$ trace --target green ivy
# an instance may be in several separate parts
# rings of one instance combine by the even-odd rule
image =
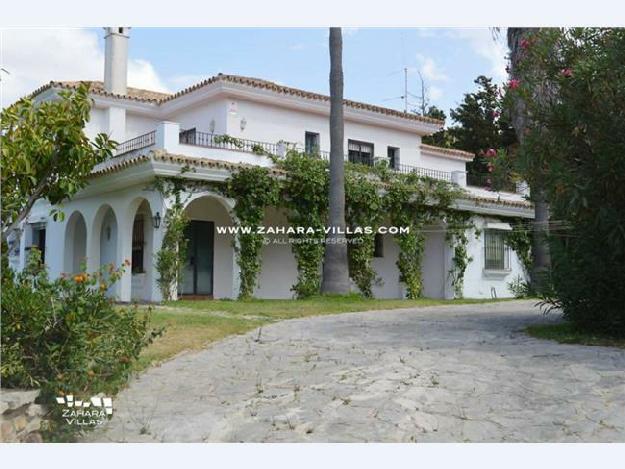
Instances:
[[[286,172],[285,178],[282,182],[282,202],[287,211],[287,219],[291,226],[309,227],[315,230],[315,234],[293,234],[294,241],[291,245],[298,267],[298,278],[292,289],[299,298],[319,294],[321,282],[321,267],[324,251],[324,229],[326,225],[328,208],[328,188],[329,182],[327,164],[324,160],[308,156],[294,150],[289,150],[284,158],[276,160],[278,167]]]
[[[241,139],[224,134],[225,135],[217,135],[213,137],[213,143],[220,145],[220,144],[227,145],[231,145],[239,149],[243,148],[244,144]]]
[[[526,275],[529,275],[532,269],[532,262],[531,251],[532,239],[531,234],[532,230],[527,221],[516,219],[510,219],[509,221],[512,227],[512,231],[507,231],[505,235],[505,241],[516,253],[524,268]]]
[[[184,209],[187,198],[183,196],[188,186],[187,181],[181,178],[157,178],[154,183],[155,189],[159,191],[164,198],[172,198],[173,202],[166,212],[164,222],[166,229],[160,250],[155,254],[156,268],[159,274],[157,281],[163,299],[171,300],[181,279],[186,258],[187,242],[185,235],[186,228],[189,222]]]
[[[239,298],[244,299],[251,297],[257,284],[257,279],[261,269],[261,253],[264,237],[254,229],[262,223],[266,207],[277,205],[279,197],[279,185],[277,180],[272,177],[268,168],[257,166],[245,166],[235,171],[227,181],[224,191],[225,195],[235,199],[234,213],[237,219],[236,223],[240,226],[252,228],[248,234],[241,231],[237,234],[237,242],[234,246],[240,271],[240,287]]]
[[[382,222],[384,213],[383,206],[383,198],[380,193],[379,181],[372,180],[371,175],[354,170],[353,165],[347,165],[345,175],[346,213],[346,225],[352,228],[367,226],[372,228],[371,233],[348,234],[348,252],[349,274],[351,278],[365,297],[373,297],[372,287],[377,278],[372,263],[375,245],[375,233]]]
[[[409,233],[400,233],[395,237],[400,249],[399,257],[397,263],[400,273],[400,280],[406,284],[408,298],[413,299],[421,297],[423,286],[421,272],[425,241],[423,229],[426,224],[433,223],[452,212],[451,206],[456,197],[462,192],[447,182],[421,177],[414,173],[408,174],[399,174],[389,178],[385,203],[392,225],[409,228]]]
[[[348,235],[348,256],[350,276],[364,296],[372,297],[372,288],[377,279],[372,265],[376,231],[387,215],[392,226],[409,227],[409,232],[395,235],[399,250],[397,265],[400,272],[400,281],[406,284],[408,298],[414,299],[421,296],[423,287],[421,275],[425,243],[424,227],[447,219],[446,240],[454,251],[452,268],[449,273],[456,297],[462,297],[464,274],[472,259],[467,252],[470,230],[477,231],[471,219],[471,214],[454,209],[453,203],[464,192],[450,183],[421,176],[415,173],[397,174],[383,164],[370,167],[363,165],[347,164],[345,173],[346,195],[346,223],[351,227],[372,226],[372,231]],[[322,159],[290,149],[284,158],[270,155],[277,168],[284,172],[284,177],[276,177],[265,167],[245,167],[234,172],[221,190],[225,195],[235,199],[235,213],[240,225],[254,227],[262,223],[265,207],[272,206],[285,208],[289,225],[311,228],[313,233],[293,233],[291,247],[297,263],[298,277],[292,288],[298,298],[319,294],[321,281],[321,267],[324,251],[325,228],[328,209],[328,163]],[[253,294],[261,267],[261,255],[263,236],[252,231],[248,233],[239,232],[235,246],[241,281],[240,298],[248,298]],[[167,221],[170,227],[164,241],[165,253],[161,254],[160,269],[163,283],[169,285],[179,278],[184,249],[184,214],[181,203],[178,214],[175,203]],[[510,246],[519,252],[524,263],[530,258],[520,238],[509,242]]]
[[[469,232],[473,230],[476,236],[478,236],[474,222],[471,219],[471,214],[467,212],[451,211],[446,215],[446,232],[445,239],[448,244],[453,247],[454,254],[452,259],[453,265],[449,273],[455,298],[463,298],[464,277],[467,266],[474,259],[468,253],[467,248],[469,241]]]

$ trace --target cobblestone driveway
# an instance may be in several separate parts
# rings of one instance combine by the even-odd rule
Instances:
[[[91,441],[336,442],[481,442],[520,441],[539,442],[578,441],[625,442],[625,350],[612,348],[563,345],[527,337],[522,331],[525,325],[547,321],[528,300],[493,304],[445,306],[416,309],[346,314],[287,321],[219,342],[200,352],[183,355],[141,375],[115,400],[115,416],[105,430],[89,435]]]

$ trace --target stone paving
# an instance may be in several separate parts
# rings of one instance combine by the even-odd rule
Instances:
[[[137,377],[115,400],[115,415],[105,429],[89,434],[89,441],[276,442],[625,442],[625,349],[566,345],[530,338],[522,332],[525,325],[559,320],[543,316],[530,300],[489,304],[459,305],[346,314],[286,321],[216,343],[203,351],[182,355]]]

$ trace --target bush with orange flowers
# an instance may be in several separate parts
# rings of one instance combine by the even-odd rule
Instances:
[[[135,307],[117,307],[107,293],[124,271],[109,265],[92,274],[83,272],[50,280],[37,250],[33,248],[27,267],[21,272],[16,274],[4,269],[2,281],[1,349],[2,355],[1,374],[3,387],[40,388],[40,404],[51,404],[50,425],[46,437],[54,441],[75,439],[79,427],[67,425],[58,413],[58,406],[53,405],[55,396],[71,394],[84,399],[99,393],[113,394],[125,383],[140,352],[162,332],[150,328],[150,312],[141,312]]]

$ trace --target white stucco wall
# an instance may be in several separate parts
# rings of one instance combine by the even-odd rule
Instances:
[[[279,298],[286,299],[291,298],[295,295],[291,288],[295,283],[297,278],[297,265],[290,244],[277,244],[273,241],[280,240],[287,238],[287,235],[267,235],[268,243],[262,248],[262,266],[258,284],[254,294],[258,298]],[[273,208],[269,208],[266,213],[263,225],[267,227],[272,226],[288,226],[286,216],[281,212]]]
[[[107,133],[106,109],[100,108],[92,107],[90,114],[90,120],[86,124],[85,129],[85,133],[87,137],[91,139],[95,139],[95,136],[99,133]]]
[[[374,257],[372,264],[380,281],[372,287],[373,293],[376,298],[399,298],[403,297],[405,290],[404,286],[399,281],[399,270],[396,264],[399,253],[399,247],[392,235],[383,235],[383,257]]]
[[[155,130],[160,120],[158,119],[145,116],[134,113],[127,112],[126,119],[126,140],[128,140]]]
[[[467,162],[449,158],[443,158],[421,153],[419,166],[426,168],[449,172],[456,171],[466,171],[466,163]]]
[[[51,277],[55,278],[69,269],[75,270],[75,261],[71,258],[73,250],[83,251],[83,236],[79,233],[79,246],[75,246],[71,238],[70,243],[74,249],[67,248],[65,241],[67,226],[76,211],[84,217],[86,229],[86,243],[87,271],[92,272],[98,270],[100,266],[111,262],[118,267],[131,257],[132,226],[137,209],[143,200],[149,201],[151,213],[158,211],[163,215],[164,209],[162,198],[157,192],[146,190],[146,184],[140,184],[129,188],[88,197],[77,198],[67,202],[61,207],[66,216],[63,220],[55,221],[49,215],[51,206],[45,201],[39,201],[29,216],[23,232],[29,234],[30,224],[46,222],[46,264]],[[126,268],[122,278],[111,291],[114,296],[124,301],[130,301],[131,297],[159,301],[160,296],[154,275],[147,275],[142,295],[132,292],[132,279],[130,268]],[[153,231],[147,242],[148,247],[160,245],[163,232],[163,228]],[[30,240],[25,233],[20,250],[20,258],[17,268],[22,268],[25,261],[25,248]],[[151,269],[152,257],[146,253],[149,257],[146,261],[146,267]],[[111,226],[111,238],[107,239],[106,226]]]
[[[445,298],[447,291],[449,264],[448,260],[449,256],[449,248],[446,243],[444,229],[442,225],[432,225],[425,228],[425,247],[422,268],[423,296],[430,298]]]
[[[483,228],[487,222],[500,222],[495,218],[475,217],[476,225],[483,231],[477,239],[472,234],[469,238],[468,253],[474,260],[469,264],[465,273],[464,288],[464,296],[467,298],[491,298],[491,289],[494,288],[497,298],[514,297],[507,284],[513,281],[519,276],[526,280],[526,276],[522,264],[514,251],[510,249],[510,270],[503,272],[489,272],[484,269],[484,237]]]
[[[227,133],[226,127],[227,111],[227,101],[224,97],[200,104],[183,108],[183,109],[171,113],[166,116],[167,120],[179,123],[181,130],[195,128],[197,131],[210,133],[211,121],[215,122],[214,134],[223,134]]]
[[[273,143],[283,140],[304,146],[306,131],[320,133],[320,151],[330,151],[329,124],[328,116],[243,100],[230,100],[226,133],[234,137]],[[402,164],[418,165],[420,138],[416,133],[353,122],[346,118],[345,125],[345,150],[347,154],[347,141],[351,139],[373,143],[375,156],[386,157],[388,145],[400,149],[400,160]],[[244,118],[246,122],[245,130],[241,130],[241,122]],[[236,101],[236,105],[231,104]]]

